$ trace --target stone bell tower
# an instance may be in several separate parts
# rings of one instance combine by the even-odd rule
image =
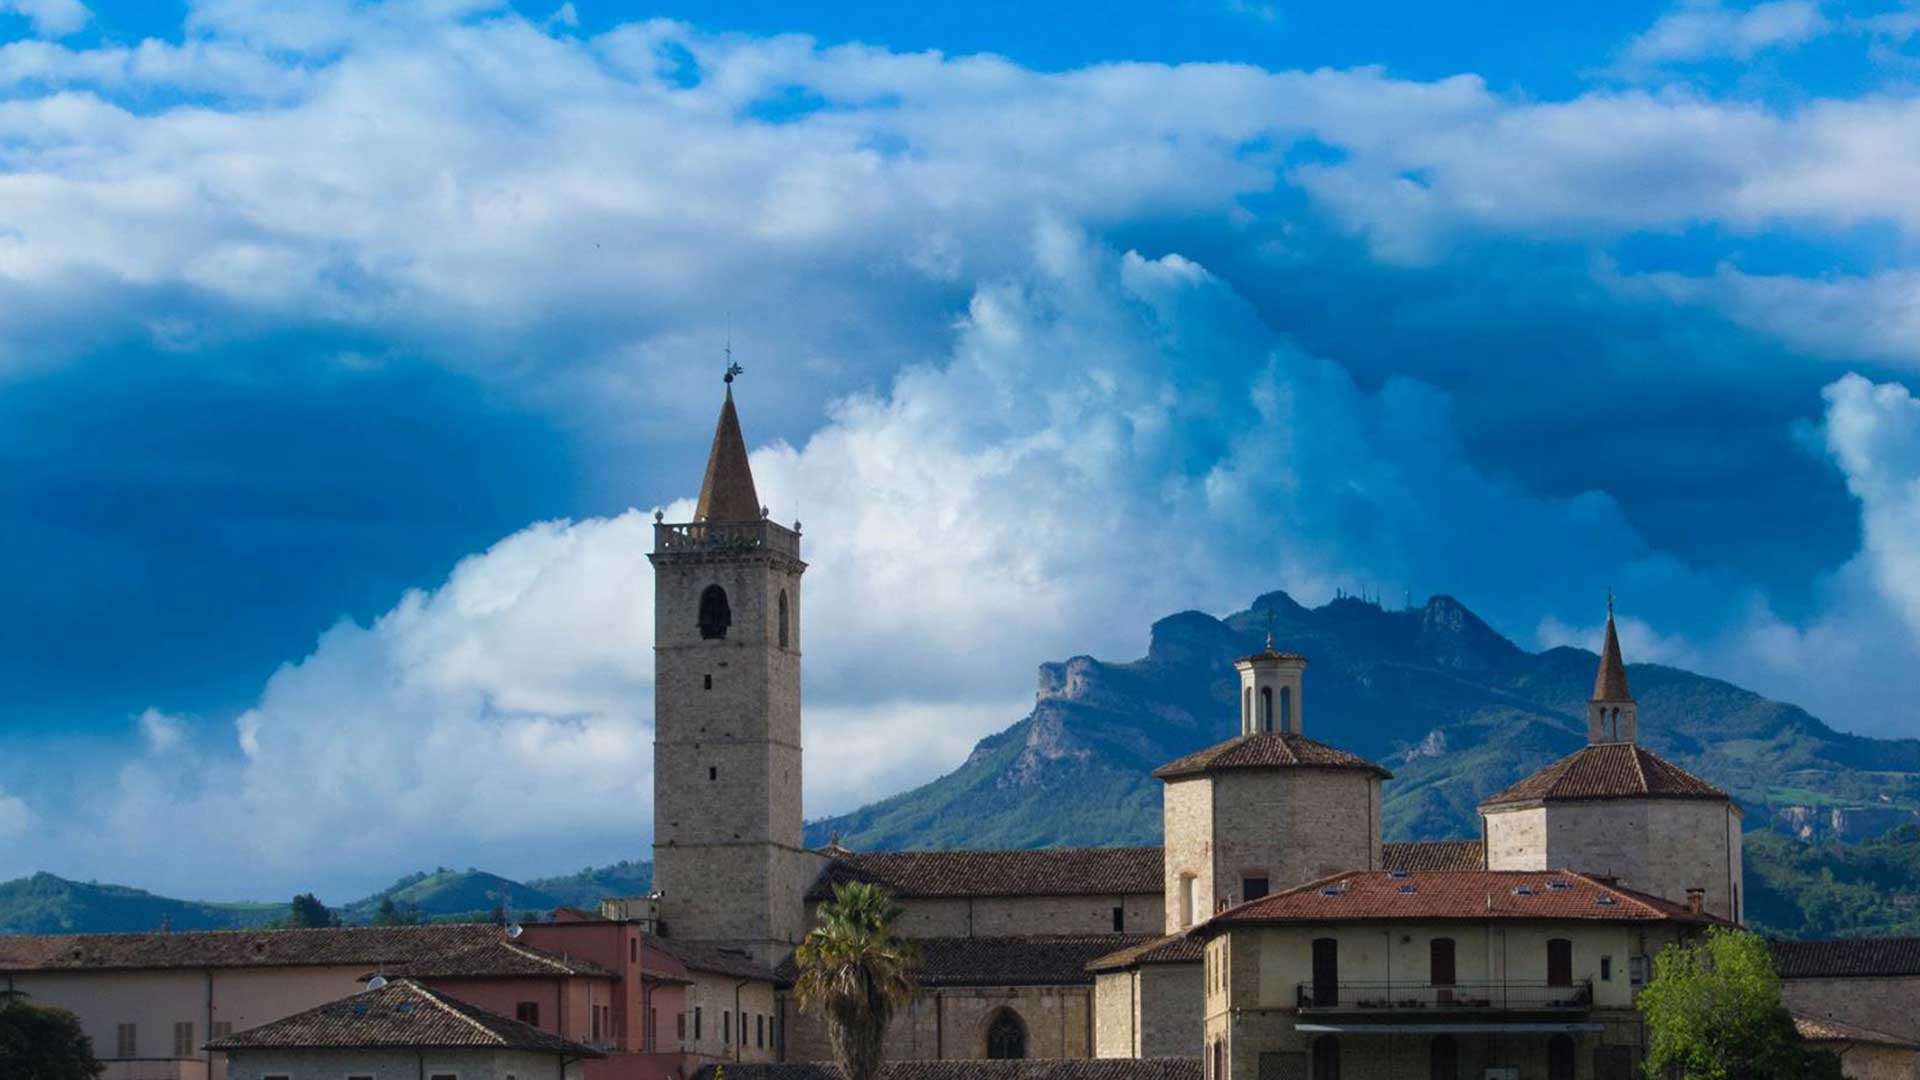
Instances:
[[[1590,744],[1609,742],[1635,743],[1637,736],[1637,706],[1630,692],[1614,619],[1613,600],[1609,594],[1607,620],[1605,625],[1603,649],[1592,696],[1588,705],[1588,739]]]
[[[774,964],[804,931],[802,896],[821,859],[802,849],[801,678],[801,562],[798,531],[771,522],[759,502],[731,390],[735,367],[728,367],[727,387],[693,521],[669,524],[656,515],[655,536],[655,721],[654,874],[665,937],[737,945],[765,964]]]

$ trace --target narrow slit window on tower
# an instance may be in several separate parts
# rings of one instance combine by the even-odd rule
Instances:
[[[713,688],[713,678],[710,672],[704,676],[704,690],[710,690]]]
[[[777,604],[778,626],[778,644],[781,649],[789,648],[789,605],[787,593],[784,589],[779,593]]]
[[[1123,933],[1125,928],[1125,911],[1124,906],[1114,906],[1112,909],[1112,932],[1117,933]]]
[[[709,781],[717,781],[717,767],[711,766],[709,768]]]
[[[720,640],[725,638],[731,623],[730,605],[725,590],[717,583],[706,587],[699,598],[698,625],[702,640]]]

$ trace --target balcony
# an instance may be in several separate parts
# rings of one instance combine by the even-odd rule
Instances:
[[[1562,985],[1506,981],[1494,982],[1463,982],[1447,985],[1410,982],[1380,982],[1300,983],[1297,988],[1297,1007],[1304,1013],[1390,1014],[1395,1013],[1574,1013],[1591,1009],[1593,998],[1591,982]]]
[[[703,522],[655,524],[655,555],[731,555],[761,550],[795,559],[799,557],[799,532],[763,519],[759,522],[717,523]]]

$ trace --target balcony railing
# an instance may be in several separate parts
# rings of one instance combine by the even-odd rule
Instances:
[[[1496,982],[1460,982],[1446,986],[1417,982],[1377,982],[1303,983],[1298,985],[1297,1004],[1304,1011],[1385,1012],[1408,1011],[1578,1011],[1592,1008],[1592,989],[1590,981],[1571,985],[1504,981]]]
[[[763,550],[795,558],[799,556],[799,533],[768,520],[732,523],[693,522],[689,523],[655,523],[655,552],[671,554],[727,554]]]

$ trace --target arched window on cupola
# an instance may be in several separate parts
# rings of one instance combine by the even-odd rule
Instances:
[[[1273,696],[1271,687],[1261,687],[1261,719],[1259,731],[1270,733],[1274,730]]]
[[[987,1032],[987,1058],[994,1060],[1017,1060],[1026,1058],[1026,1028],[1018,1013],[1003,1007],[994,1015]]]
[[[1249,733],[1254,730],[1253,723],[1252,688],[1248,687],[1243,690],[1243,702],[1242,727],[1243,733]]]
[[[1292,731],[1295,726],[1293,716],[1294,705],[1290,686],[1285,686],[1280,689],[1280,731]]]
[[[725,590],[717,584],[711,584],[701,594],[698,615],[698,624],[701,638],[705,640],[720,640],[725,638],[731,623],[730,607]]]

